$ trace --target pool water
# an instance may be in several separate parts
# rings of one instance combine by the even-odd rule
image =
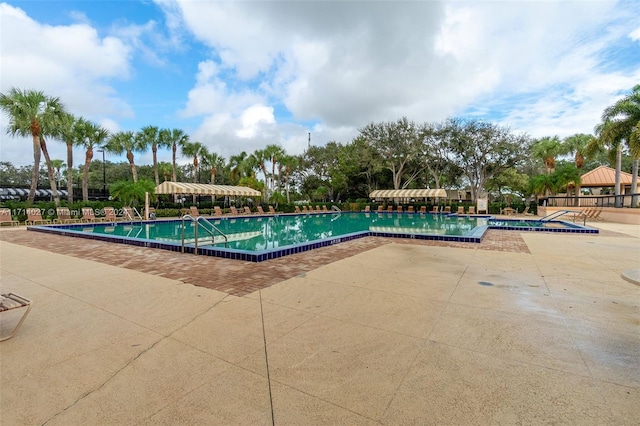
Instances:
[[[311,241],[322,240],[363,232],[396,233],[419,235],[465,236],[480,224],[486,224],[487,218],[478,218],[425,214],[392,214],[334,213],[334,214],[288,215],[206,219],[227,236],[227,241],[204,221],[200,222],[201,226],[198,231],[198,247],[215,247],[257,252],[306,243]],[[152,222],[85,226],[81,227],[82,232],[181,244],[182,238],[182,221],[158,221]],[[186,244],[193,244],[195,239],[193,222],[185,221],[184,239]]]

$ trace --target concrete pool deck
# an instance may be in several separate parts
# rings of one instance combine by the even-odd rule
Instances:
[[[545,423],[637,425],[640,418],[640,287],[621,279],[621,271],[640,267],[640,226],[598,222],[601,235],[587,235],[494,231],[486,244],[443,245],[374,238],[350,242],[260,264],[206,259],[154,250],[73,239],[11,229],[0,230],[0,282],[2,293],[13,291],[34,300],[33,310],[16,336],[0,344],[0,424],[82,425],[87,424],[533,424]],[[178,256],[187,267],[175,273],[139,262],[167,262],[164,256]],[[257,282],[255,288],[233,286],[244,273]],[[227,281],[232,291],[206,283],[207,276]],[[2,316],[2,329],[12,325],[8,312]],[[192,271],[188,281],[179,277]]]

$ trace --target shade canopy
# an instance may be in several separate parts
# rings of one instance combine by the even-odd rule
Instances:
[[[438,197],[446,198],[447,194],[445,189],[403,189],[401,190],[376,190],[371,192],[369,196],[371,199],[378,198],[415,198]]]
[[[155,188],[155,194],[181,194],[198,195],[221,196],[232,196],[255,197],[261,196],[260,192],[251,188],[239,186],[218,185],[208,184],[200,184],[166,181]]]

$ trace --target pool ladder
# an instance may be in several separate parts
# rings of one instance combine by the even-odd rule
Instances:
[[[189,220],[195,223],[194,234],[194,254],[198,255],[198,230],[201,226],[211,237],[213,243],[215,240],[215,233],[211,230],[215,230],[218,234],[224,238],[225,242],[225,247],[229,246],[228,245],[228,237],[218,228],[212,223],[205,218],[200,216],[194,217],[189,214],[182,216],[182,229],[181,252],[184,253],[185,251],[185,220]],[[211,227],[209,230],[203,223],[205,223]]]
[[[550,221],[558,218],[565,215],[572,214],[574,215],[574,222],[576,217],[581,215],[582,213],[581,211],[571,210],[558,210],[547,215],[537,221],[541,223],[546,222],[550,222]],[[583,216],[584,220],[584,224],[586,225],[586,216]]]

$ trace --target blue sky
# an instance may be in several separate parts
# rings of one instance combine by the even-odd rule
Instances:
[[[536,137],[591,132],[604,109],[640,82],[640,2],[634,1],[373,1],[239,1],[152,0],[146,1],[10,1],[0,3],[0,91],[12,88],[37,89],[60,98],[71,112],[97,122],[111,131],[137,130],[146,125],[181,129],[227,159],[243,150],[249,152],[271,143],[281,144],[289,154],[300,154],[307,146],[307,133],[312,132],[312,143],[321,145],[333,140],[347,144],[367,122],[393,120],[405,116],[418,122],[439,121],[450,116],[467,116],[490,120]],[[6,135],[3,116],[0,159],[24,166],[32,162],[31,142]],[[62,143],[48,142],[52,158],[66,158]],[[150,153],[135,155],[138,164],[150,164]],[[160,152],[160,161],[170,161],[170,152]],[[75,158],[84,157],[79,148]]]

